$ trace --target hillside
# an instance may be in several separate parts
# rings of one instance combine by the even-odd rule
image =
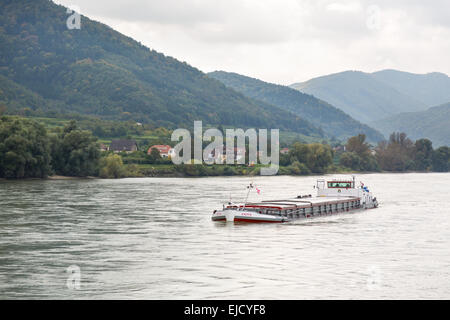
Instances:
[[[450,79],[446,74],[440,73],[416,74],[394,70],[383,70],[372,74],[377,80],[392,87],[403,94],[407,95],[428,106],[435,106],[444,104],[450,101]]]
[[[273,106],[252,100],[214,80],[195,68],[150,49],[102,24],[81,16],[81,29],[69,30],[66,25],[67,17],[66,8],[45,0],[26,1],[22,0],[5,0],[0,2],[0,81],[1,85],[0,104],[6,105],[8,113],[16,113],[43,116],[78,114],[97,116],[110,120],[130,120],[170,127],[191,127],[194,120],[203,120],[205,125],[219,125],[241,127],[276,128],[308,135],[322,136],[322,132],[310,123],[293,114]]]
[[[376,79],[373,75],[357,71],[346,71],[339,73],[320,77],[301,83],[292,84],[291,87],[304,93],[311,94],[339,108],[354,118],[364,123],[372,122],[398,113],[424,110],[427,106],[421,102],[407,95],[403,94],[392,87]]]
[[[208,74],[208,76],[219,80],[229,87],[244,94],[249,97],[255,99],[268,103],[292,112],[309,121],[315,125],[321,127],[328,135],[343,139],[362,133],[366,134],[369,140],[374,141],[382,140],[383,136],[375,130],[355,120],[345,113],[329,104],[310,95],[302,93],[289,87],[269,83],[256,79],[244,76],[234,73],[230,73],[222,71],[216,71]]]
[[[413,139],[426,138],[430,139],[435,147],[445,145],[450,146],[450,103],[439,106],[430,108],[425,111],[399,114],[391,117],[373,122],[372,125],[377,128],[386,135],[386,136],[395,131],[401,131],[406,133]]]

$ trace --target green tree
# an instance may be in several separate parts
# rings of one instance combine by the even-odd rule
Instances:
[[[279,161],[280,166],[288,166],[291,162],[291,158],[289,154],[281,154],[280,152]]]
[[[346,167],[350,168],[354,170],[365,171],[379,171],[379,167],[376,159],[372,154],[370,149],[370,145],[366,141],[366,136],[363,134],[359,134],[359,135],[352,137],[347,140],[346,147],[346,152],[341,156],[340,160],[340,164]]]
[[[300,161],[295,161],[288,167],[290,175],[291,174],[298,175],[303,175],[310,174],[311,172],[305,164],[298,162]]]
[[[329,145],[325,145],[316,143],[308,145],[310,150],[307,156],[307,160],[306,164],[309,169],[314,173],[321,173],[319,174],[325,173],[327,167],[331,165],[333,161],[333,153],[331,148]]]
[[[52,166],[57,174],[69,176],[82,176],[97,175],[98,171],[98,165],[100,157],[100,150],[95,138],[90,131],[79,130],[75,121],[72,121],[64,127],[61,133],[52,139]]]
[[[358,156],[362,157],[367,154],[370,153],[370,147],[368,143],[366,141],[366,135],[364,134],[359,134],[356,136],[350,137],[347,141],[346,147],[346,151],[351,152],[355,152]]]
[[[306,163],[307,159],[307,155],[309,151],[308,145],[298,142],[297,142],[292,145],[292,147],[289,152],[289,155],[291,159],[290,163],[297,161],[301,163]]]
[[[101,157],[100,164],[99,176],[103,178],[121,178],[126,176],[126,170],[122,160],[121,156],[116,154],[111,154],[107,156],[102,158]]]
[[[51,173],[50,160],[50,148],[49,139],[45,127],[35,121],[13,117],[2,117],[0,120],[0,177],[11,178],[25,178],[34,177],[43,178]]]
[[[433,171],[442,172],[446,172],[450,171],[450,148],[446,146],[442,146],[434,151],[433,153],[432,160],[432,165]]]
[[[355,152],[346,152],[341,155],[339,162],[342,166],[355,170],[361,170],[361,157]]]
[[[330,146],[317,143],[311,144],[303,144],[296,142],[292,147],[289,153],[291,159],[291,163],[297,161],[306,165],[309,170],[314,173],[324,173],[327,167],[331,165],[333,160],[333,154],[332,150]]]
[[[155,164],[160,162],[162,158],[158,149],[154,148],[152,148],[150,154],[148,156],[149,161],[151,164]]]
[[[381,168],[382,169],[388,171],[403,171],[410,170],[414,168],[414,163],[413,158],[415,147],[413,142],[409,139],[405,133],[393,132],[390,137],[388,141],[383,141],[379,143],[376,149],[376,158]]]
[[[415,141],[414,161],[416,170],[425,171],[431,170],[432,166],[433,151],[432,142],[428,139],[420,139]]]

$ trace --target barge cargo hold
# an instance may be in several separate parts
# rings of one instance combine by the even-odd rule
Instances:
[[[362,184],[358,187],[355,186],[355,179],[351,180],[335,180],[327,181],[318,179],[315,187],[317,190],[317,196],[306,195],[288,199],[274,200],[269,200],[258,202],[238,204],[229,203],[223,206],[222,210],[214,210],[212,217],[212,221],[243,222],[263,222],[274,223],[287,222],[298,219],[305,219],[342,213],[358,210],[369,209],[378,207],[377,199],[373,197],[368,188]],[[248,187],[248,193],[255,187],[251,183]]]

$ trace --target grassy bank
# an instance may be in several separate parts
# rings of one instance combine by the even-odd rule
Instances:
[[[267,166],[263,165],[248,166],[244,165],[185,165],[163,164],[130,164],[125,166],[126,170],[125,171],[132,174],[126,174],[126,177],[197,177],[206,176],[255,176],[260,175],[260,169]],[[323,172],[311,172],[307,170],[299,170],[290,166],[280,166],[277,175],[291,175],[296,176],[318,174],[338,174],[355,173],[357,172],[342,167],[333,165]]]

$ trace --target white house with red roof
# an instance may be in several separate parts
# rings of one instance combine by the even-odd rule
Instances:
[[[283,148],[280,150],[280,154],[288,154],[290,150],[288,149],[290,148]]]
[[[175,154],[174,150],[171,146],[167,145],[152,145],[148,150],[148,154],[151,154],[152,149],[157,149],[159,152],[161,157],[166,158],[170,156],[171,157],[173,157]]]

